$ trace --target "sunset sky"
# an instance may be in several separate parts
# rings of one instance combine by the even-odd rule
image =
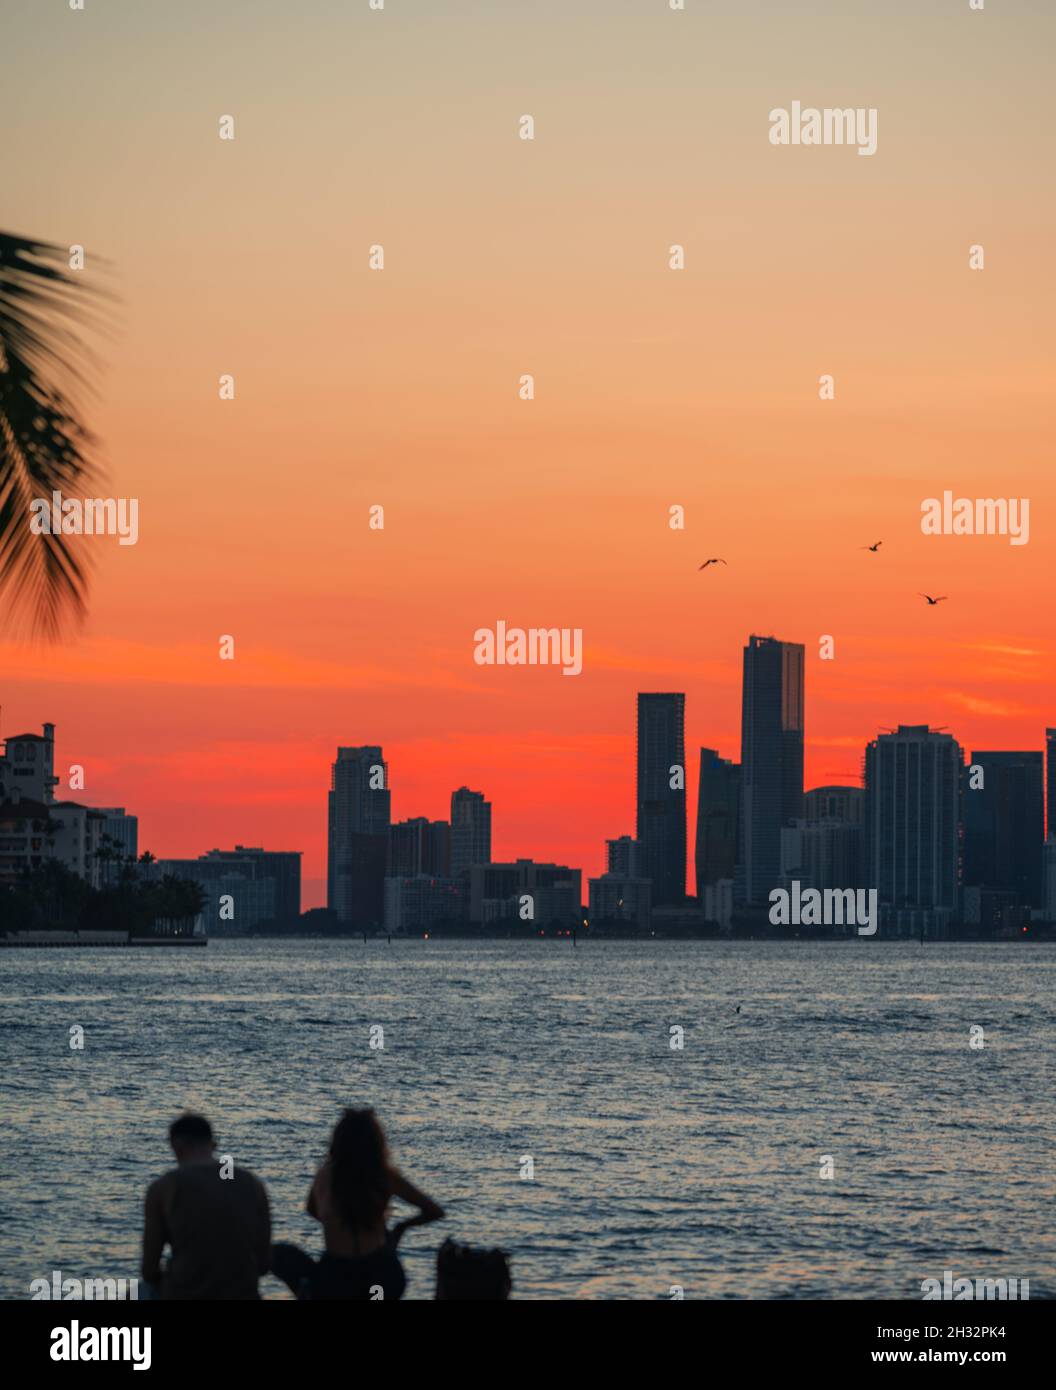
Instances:
[[[120,296],[91,418],[109,471],[97,495],[139,498],[139,544],[98,536],[77,543],[95,562],[88,620],[55,647],[0,642],[1,736],[57,724],[57,771],[85,765],[85,800],[138,813],[141,849],[178,857],[238,843],[304,851],[305,907],[325,901],[326,792],[336,745],[383,744],[395,816],[447,817],[451,790],[466,783],[493,801],[493,857],[552,859],[600,872],[605,838],[634,831],[634,709],[637,690],[685,690],[691,846],[699,746],[739,758],[741,648],[752,631],[806,644],[807,784],[857,781],[864,742],[897,722],[947,726],[965,748],[1042,748],[1045,724],[1056,725],[1053,426],[1051,62],[1056,12],[1046,0],[936,0],[690,1],[677,13],[663,0],[389,0],[379,13],[364,0],[85,0],[7,0],[0,46],[0,98],[6,135],[0,228],[88,251],[88,270]],[[584,673],[474,665],[473,632],[502,618],[512,625],[583,628]],[[804,105],[877,108],[878,152],[770,145],[769,110]],[[957,496],[1030,498],[1030,539],[921,535],[920,502],[947,489]],[[671,244],[685,246],[686,270],[667,269]],[[235,375],[236,399],[219,400],[220,374]],[[520,374],[534,374],[536,399],[518,399]],[[835,401],[818,399],[821,374],[835,376]],[[836,660],[817,659],[821,635],[835,637]],[[686,531],[669,529],[671,505],[686,507]],[[971,245],[985,246],[985,271],[969,270]],[[521,115],[534,116],[535,141],[517,138]],[[234,635],[235,661],[218,659],[222,634]],[[385,506],[385,530],[368,529],[372,504]],[[384,245],[385,270],[367,268],[374,243]],[[221,142],[217,122],[230,114],[237,138]],[[950,597],[929,609],[918,591]]]

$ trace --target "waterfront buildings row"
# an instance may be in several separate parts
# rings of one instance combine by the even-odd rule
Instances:
[[[421,816],[390,824],[389,769],[380,746],[339,747],[332,767],[328,806],[328,904],[340,923],[357,928],[403,933],[468,923],[487,928],[505,922],[549,926],[575,924],[582,915],[581,870],[523,859],[510,863],[494,863],[491,858],[492,806],[483,793],[464,786],[452,792],[450,821],[432,821]]]
[[[136,858],[138,850],[138,821],[122,808],[91,807],[73,800],[57,799],[54,792],[60,781],[54,772],[55,725],[43,724],[41,734],[26,733],[7,737],[0,755],[0,883],[14,881],[24,869],[37,867],[47,859],[56,859],[97,888],[114,881],[121,863]]]
[[[116,886],[134,864],[139,878],[173,876],[198,882],[207,900],[202,918],[209,933],[219,934],[244,932],[268,920],[294,920],[300,915],[301,853],[273,852],[239,846],[229,851],[214,849],[196,859],[139,860],[138,819],[121,808],[94,807],[54,796],[61,779],[55,774],[55,727],[44,723],[41,734],[26,733],[7,737],[0,755],[0,884],[14,882],[24,870],[38,868],[47,860],[57,861],[97,889]]]

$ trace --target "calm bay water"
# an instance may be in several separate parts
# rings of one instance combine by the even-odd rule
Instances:
[[[1053,1235],[1056,950],[1037,945],[927,945],[908,943],[434,942],[212,942],[205,951],[0,951],[0,1119],[4,1135],[0,1296],[28,1297],[29,1281],[57,1269],[80,1278],[136,1274],[143,1188],[169,1164],[165,1127],[180,1108],[200,1109],[212,1119],[220,1147],[268,1183],[276,1236],[319,1249],[319,1228],[302,1212],[308,1183],[341,1105],[373,1103],[386,1124],[397,1163],[449,1211],[446,1222],[404,1236],[409,1297],[432,1297],[432,1258],[443,1235],[503,1245],[512,1253],[516,1297],[668,1297],[675,1284],[690,1298],[918,1298],[923,1277],[1029,1278],[1032,1298],[1056,1293],[1056,1240]],[[84,1051],[70,1050],[69,1028],[84,1026]],[[384,1050],[370,1049],[370,1027],[383,1025]],[[818,1177],[822,1155],[834,1158],[834,1179]],[[985,1047],[968,1046],[972,1025],[984,1028]],[[534,1181],[521,1180],[521,1158],[534,1159]],[[684,1049],[669,1046],[673,1025],[684,1029]]]

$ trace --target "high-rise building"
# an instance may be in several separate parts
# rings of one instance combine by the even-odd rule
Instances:
[[[1033,751],[972,751],[963,794],[964,832],[963,884],[1012,892],[1022,905],[1042,907],[1044,894],[1043,871],[1044,816],[1043,807],[1043,755]]]
[[[717,924],[724,932],[728,932],[732,924],[734,905],[734,880],[724,879],[711,884],[705,884],[700,894],[700,902],[705,921]]]
[[[861,787],[846,785],[830,785],[811,789],[805,792],[803,817],[810,825],[826,821],[836,821],[851,825],[862,825],[864,809],[864,792]]]
[[[389,877],[416,877],[420,875],[446,879],[450,872],[450,824],[445,821],[431,821],[422,816],[396,823],[391,827],[389,847]]]
[[[853,786],[826,786],[809,790],[804,796],[804,818],[782,829],[782,886],[788,887],[793,879],[805,886],[824,891],[828,889],[857,889],[866,886],[863,859],[863,836],[864,790]]]
[[[452,878],[458,879],[474,865],[491,863],[491,803],[485,799],[483,794],[463,786],[452,794],[450,832],[450,871]]]
[[[636,837],[638,844],[638,873],[652,882],[652,906],[682,904],[685,897],[686,875],[686,811],[684,733],[684,693],[639,693],[637,700],[637,806]]]
[[[953,736],[924,726],[899,726],[897,731],[880,734],[865,750],[865,844],[868,885],[878,890],[882,929],[904,934],[939,934],[957,911],[960,805],[963,753]]]
[[[138,817],[127,814],[122,806],[115,808],[97,808],[97,814],[104,818],[101,828],[101,842],[112,850],[115,856],[126,862],[138,860]]]
[[[381,926],[384,915],[384,885],[390,823],[390,796],[387,766],[379,746],[338,747],[328,799],[328,904],[341,923]]]
[[[794,879],[806,888],[846,890],[865,887],[862,859],[862,825],[833,819],[814,821],[803,819],[782,828],[781,887],[789,888]]]
[[[737,842],[739,830],[740,766],[732,761],[720,758],[716,750],[701,747],[700,759],[695,856],[696,889],[698,898],[703,901],[704,889],[725,880],[734,881],[737,858]]]
[[[751,635],[743,652],[740,838],[737,880],[739,898],[750,905],[768,903],[770,891],[779,885],[781,869],[781,829],[802,817],[804,733],[804,645]]]
[[[138,818],[126,814],[124,808],[97,808],[93,814],[99,818],[97,830],[93,869],[90,879],[96,887],[108,887],[120,882],[123,870],[138,859]]]
[[[1044,845],[1043,855],[1045,888],[1044,919],[1050,923],[1056,923],[1056,836],[1049,836]]]
[[[624,835],[617,838],[607,840],[606,872],[611,875],[616,875],[628,878],[638,878],[638,867],[639,859],[637,842],[632,836]]]
[[[1056,836],[1056,728],[1046,728],[1046,815],[1047,837]]]

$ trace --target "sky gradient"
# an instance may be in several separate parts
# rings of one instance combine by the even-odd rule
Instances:
[[[104,446],[107,496],[140,498],[140,543],[84,538],[95,568],[88,621],[55,647],[0,642],[2,736],[57,724],[57,771],[85,765],[84,800],[138,813],[141,849],[176,857],[240,843],[304,851],[305,907],[325,898],[326,788],[336,745],[382,743],[389,763],[394,817],[447,817],[451,790],[466,783],[493,801],[493,857],[555,859],[598,873],[607,837],[634,832],[634,709],[637,690],[685,690],[691,846],[699,746],[739,758],[741,650],[751,631],[806,644],[806,785],[857,781],[865,741],[898,722],[947,726],[965,748],[1042,748],[1045,724],[1056,725],[1052,439],[1054,202],[1049,121],[1054,12],[1042,3],[816,3],[798,6],[692,0],[677,14],[662,0],[513,4],[319,0],[306,4],[87,0],[86,10],[14,0],[5,7],[0,90],[8,141],[0,227],[64,245],[77,243],[121,300],[91,421]],[[473,632],[502,618],[512,625],[583,628],[584,672],[474,666]],[[768,112],[793,102],[878,109],[878,152],[770,145]],[[1030,541],[920,534],[920,502],[949,488],[958,496],[1030,498]],[[667,269],[670,244],[685,246],[686,270]],[[835,401],[818,400],[820,374],[835,375]],[[518,399],[520,374],[535,374],[536,399]],[[223,372],[236,376],[236,400],[217,397]],[[235,661],[218,660],[220,635],[235,636]],[[385,245],[385,271],[367,268],[373,243]],[[669,529],[671,505],[686,507],[686,531]],[[968,269],[972,244],[985,246],[986,270]],[[385,531],[367,527],[372,504],[385,506]],[[836,660],[817,659],[823,634],[835,637]],[[223,114],[235,116],[235,141],[217,138]],[[517,139],[524,113],[535,117],[535,141]],[[950,595],[930,609],[917,592]]]

